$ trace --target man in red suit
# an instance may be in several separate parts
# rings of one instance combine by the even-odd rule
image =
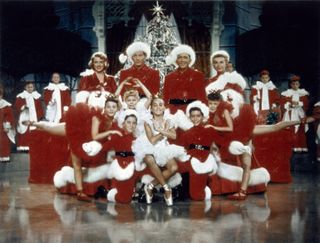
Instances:
[[[139,79],[147,88],[150,92],[154,95],[158,93],[160,89],[160,74],[158,70],[155,70],[149,67],[145,63],[146,59],[150,58],[151,51],[149,45],[145,43],[141,42],[134,42],[128,46],[126,50],[126,55],[122,54],[119,57],[120,62],[124,63],[128,58],[132,65],[130,68],[120,70],[120,83],[126,80],[128,80],[121,94],[122,95],[127,89],[132,88],[136,88],[138,91],[140,96],[144,96],[143,90],[138,86],[136,86],[134,82],[130,82],[130,79]]]
[[[79,84],[78,92],[76,96],[76,103],[84,102],[96,107],[104,108],[105,101],[107,96],[111,93],[115,93],[117,86],[114,77],[106,73],[106,70],[109,66],[108,59],[106,54],[102,52],[96,52],[92,54],[88,66],[92,69],[88,69],[80,74],[81,78]]]
[[[28,142],[30,134],[30,126],[32,122],[36,122],[40,120],[44,115],[41,102],[41,96],[35,89],[34,81],[26,81],[24,91],[18,94],[16,98],[15,104],[15,108],[19,115],[19,122],[17,128],[18,133],[17,142],[17,151],[29,151],[29,147]]]
[[[280,96],[276,87],[270,79],[270,75],[268,70],[262,70],[260,73],[260,77],[261,81],[257,81],[255,85],[252,86],[250,100],[251,104],[253,107],[255,111],[258,116],[258,124],[267,124],[267,117],[269,113],[271,110],[275,112],[276,112],[278,105],[280,101]]]
[[[51,122],[58,123],[63,120],[63,115],[64,111],[66,111],[71,104],[71,100],[70,91],[68,87],[63,83],[60,83],[60,77],[59,73],[53,73],[52,76],[51,83],[49,83],[49,85],[44,88],[44,101],[47,107],[46,110],[46,119]]]
[[[205,101],[205,83],[204,74],[198,71],[191,68],[195,62],[196,58],[194,50],[190,46],[186,45],[179,45],[173,49],[171,53],[167,58],[167,64],[174,64],[177,69],[167,75],[166,75],[164,84],[163,95],[166,106],[170,109],[170,114],[175,114],[179,109],[185,112],[187,105],[196,100]]]
[[[304,89],[300,89],[300,77],[295,75],[290,78],[289,84],[291,88],[281,93],[281,102],[282,108],[284,113],[283,118],[284,121],[290,121],[303,120],[306,116],[305,112],[307,111],[308,107],[308,99],[309,93]],[[305,133],[308,129],[307,124],[295,125],[295,129],[294,152],[307,152],[308,150],[306,142],[306,138]]]
[[[14,117],[12,107],[10,103],[3,99],[4,91],[4,90],[2,86],[0,86],[0,146],[0,162],[10,162],[10,154],[11,148],[10,139],[14,144],[14,135],[15,131],[14,126]]]

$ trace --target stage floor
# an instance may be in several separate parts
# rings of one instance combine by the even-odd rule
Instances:
[[[53,185],[27,184],[28,172],[1,172],[0,173],[0,242],[127,242],[159,242],[163,243],[176,242],[273,242],[320,242],[320,175],[303,173],[294,173],[292,184],[269,184],[267,194],[251,195],[243,202],[228,201],[224,196],[215,197],[209,202],[196,202],[188,201],[175,203],[173,207],[169,208],[162,202],[156,202],[149,206],[143,203],[132,203],[128,205],[108,203],[102,200],[91,203],[79,202],[72,196],[57,194]]]

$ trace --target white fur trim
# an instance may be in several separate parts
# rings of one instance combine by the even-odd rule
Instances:
[[[11,103],[10,103],[3,99],[0,99],[0,109],[1,109],[7,106],[12,106]]]
[[[218,165],[218,169],[217,173],[219,177],[229,180],[239,182],[243,181],[242,180],[243,169],[241,167],[237,166],[230,165],[219,161]],[[270,174],[265,168],[261,167],[260,168],[254,169],[250,171],[250,175],[249,186],[264,184],[266,185],[270,180]]]
[[[93,74],[94,74],[94,70],[92,69],[86,69],[86,70],[80,73],[80,76],[84,77],[85,76],[89,76]]]
[[[226,75],[227,82],[232,84],[236,84],[240,86],[242,89],[243,91],[246,88],[247,84],[247,83],[241,74],[240,74],[235,71],[231,73],[227,72],[223,75]]]
[[[115,197],[118,192],[119,191],[115,188],[114,188],[110,190],[107,195],[107,200],[110,202],[116,202],[116,201]]]
[[[77,93],[75,99],[75,103],[87,103],[87,100],[90,94],[90,92],[86,91],[81,91]]]
[[[136,110],[131,109],[127,109],[123,111],[124,112],[119,113],[118,119],[117,119],[119,127],[123,128],[123,125],[125,118],[126,117],[130,115],[134,115],[136,118],[138,123],[138,114]]]
[[[210,61],[212,65],[212,61],[214,57],[218,55],[222,55],[222,56],[226,57],[228,63],[230,61],[230,57],[228,53],[229,52],[227,52],[224,50],[220,50],[213,52],[210,57]]]
[[[83,182],[87,182],[90,183],[98,181],[106,178],[111,179],[112,177],[112,172],[110,168],[110,164],[103,164],[103,165],[93,168],[82,168],[84,176],[83,177]],[[54,176],[54,183],[55,187],[60,188],[70,183],[74,184],[75,183],[74,176],[74,170],[72,167],[68,166],[64,166],[61,170],[56,172]]]
[[[3,162],[10,161],[10,157],[0,157],[0,161]]]
[[[176,67],[178,66],[176,63],[177,57],[179,54],[186,53],[190,56],[191,61],[189,65],[190,68],[195,62],[196,58],[195,52],[191,46],[182,44],[180,45],[179,45],[172,50],[169,56],[170,57],[166,57],[166,61],[168,61],[167,65],[171,65],[172,64],[176,66]]]
[[[99,91],[93,91],[89,93],[88,102],[87,100],[88,105],[89,105],[100,108],[100,109],[104,109],[106,100],[107,98],[110,94],[110,92],[106,91],[101,92]]]
[[[290,97],[297,94],[299,97],[309,95],[309,91],[308,93],[305,89],[292,90],[294,89],[289,89],[281,93],[282,96]]]
[[[193,101],[192,103],[188,104],[187,108],[186,109],[186,113],[187,117],[190,117],[190,109],[195,108],[199,108],[202,112],[204,116],[204,118],[206,121],[209,117],[209,110],[208,106],[200,101],[196,100],[198,101]]]
[[[151,54],[151,50],[149,45],[147,43],[141,42],[134,42],[128,46],[126,50],[126,53],[130,61],[132,61],[132,57],[135,53],[139,51],[143,51],[146,55],[146,59],[149,59]]]
[[[116,159],[111,163],[110,170],[112,171],[113,177],[114,178],[119,181],[123,181],[128,179],[132,177],[134,173],[135,169],[134,167],[134,163],[133,162],[126,166],[128,167],[124,168],[123,168],[118,164],[118,160]]]
[[[127,55],[126,55],[122,53],[119,55],[119,59],[120,63],[124,64],[127,60],[128,59]]]
[[[101,151],[102,147],[101,143],[100,143],[96,141],[89,141],[91,142],[84,143],[82,144],[82,148],[85,153],[86,151],[86,154],[90,156],[94,156],[98,154]]]
[[[174,115],[169,115],[170,118],[174,124],[174,125],[176,128],[178,127],[183,130],[185,131],[193,127],[193,124],[183,111],[179,109]]]
[[[206,160],[207,161],[202,162],[196,158],[194,157],[192,157],[190,161],[191,163],[191,165],[194,171],[198,174],[212,173],[218,170],[217,164],[215,158],[210,154],[209,154]]]
[[[32,91],[34,92],[30,93],[25,90],[24,91],[18,94],[17,97],[24,99],[26,99],[30,97],[30,96],[34,98],[35,99],[39,99],[41,97],[40,93],[36,92],[38,91]]]
[[[232,141],[229,146],[229,152],[232,154],[237,155],[241,155],[245,153],[247,153],[251,155],[252,154],[252,150],[250,146],[246,146],[242,143],[238,141]]]
[[[50,84],[43,89],[46,89],[51,91],[55,91],[53,90],[58,89],[62,91],[69,90],[69,87],[64,84],[66,83],[57,83],[59,84],[52,83],[48,83]]]
[[[211,200],[212,194],[211,190],[207,185],[205,188],[205,200]]]

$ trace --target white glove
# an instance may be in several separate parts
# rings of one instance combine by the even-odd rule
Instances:
[[[99,142],[95,141],[90,141],[92,142],[84,143],[82,144],[82,148],[87,154],[87,155],[91,156],[95,156],[96,155],[101,151],[102,147],[102,146]]]

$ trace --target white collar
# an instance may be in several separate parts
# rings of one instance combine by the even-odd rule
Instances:
[[[273,90],[277,88],[276,87],[271,80],[266,83],[260,82],[262,81],[257,81],[255,86],[254,84],[253,87],[254,88],[259,89],[263,89],[261,88],[265,87],[269,90]]]
[[[32,93],[27,92],[25,89],[24,91],[17,95],[17,97],[25,99],[25,98],[32,97],[35,99],[39,99],[41,96],[37,91],[33,91]]]
[[[0,102],[0,109],[1,109],[7,106],[11,106],[11,104],[5,100],[3,99],[1,99]]]
[[[61,83],[55,84],[51,82],[52,83],[48,83],[50,84],[43,89],[51,90],[55,90],[57,88],[60,90],[64,91],[65,90],[70,89],[63,83]]]
[[[294,89],[289,89],[285,91],[280,94],[287,97],[290,97],[294,95],[294,94],[298,94],[300,96],[305,96],[310,94],[304,89],[292,90]]]

